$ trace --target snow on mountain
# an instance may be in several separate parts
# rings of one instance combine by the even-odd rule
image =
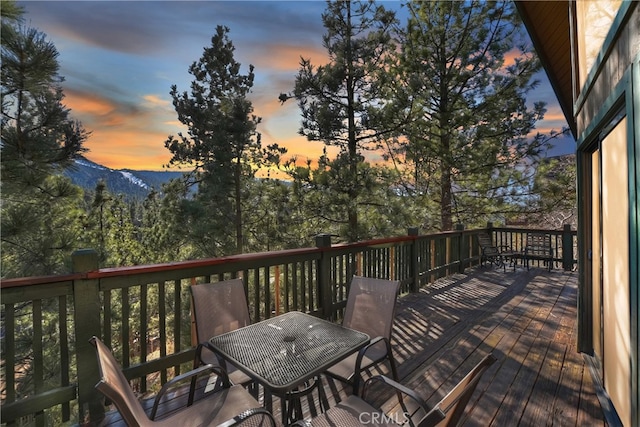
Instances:
[[[132,173],[124,171],[119,171],[124,177],[134,184],[146,189],[150,189],[150,188],[145,182],[138,178],[133,175]]]
[[[153,190],[161,192],[163,184],[171,180],[182,176],[182,172],[160,171],[140,171],[127,169],[115,170],[93,162],[83,157],[75,160],[74,165],[64,171],[64,175],[68,176],[74,184],[79,186],[89,191],[95,191],[97,183],[101,181],[105,183],[108,191],[113,194],[117,195],[121,195],[126,199],[144,199]]]
[[[96,169],[101,170],[107,170],[109,169],[99,165],[87,160],[80,159],[76,159],[75,162],[78,165],[82,166]]]

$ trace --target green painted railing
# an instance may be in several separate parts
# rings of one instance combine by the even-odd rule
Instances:
[[[339,320],[346,302],[350,280],[353,274],[401,280],[401,294],[412,292],[435,280],[479,263],[479,251],[476,234],[489,230],[497,242],[519,245],[526,234],[527,229],[497,228],[465,230],[460,226],[456,231],[419,236],[417,229],[411,229],[407,236],[345,244],[332,245],[329,235],[316,236],[316,247],[155,265],[99,269],[97,255],[93,250],[78,250],[73,256],[74,273],[66,276],[34,277],[4,280],[0,282],[2,314],[1,341],[2,376],[1,415],[3,424],[51,425],[66,422],[79,423],[100,420],[104,413],[103,401],[93,386],[99,381],[95,353],[88,339],[94,335],[101,337],[116,354],[133,386],[141,395],[152,394],[169,379],[191,368],[194,352],[188,287],[195,283],[204,283],[235,277],[243,277],[252,320],[257,321],[291,310],[300,310],[328,319]],[[544,231],[554,236],[556,259],[568,270],[574,267],[575,232],[566,228],[562,231]]]

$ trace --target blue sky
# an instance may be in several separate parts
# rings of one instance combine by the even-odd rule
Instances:
[[[179,91],[187,91],[193,78],[187,71],[189,66],[201,57],[204,48],[208,46],[218,24],[230,27],[229,36],[236,48],[235,57],[246,74],[250,63],[255,66],[255,82],[250,98],[262,122],[258,127],[264,145],[276,143],[287,148],[290,155],[315,160],[322,153],[323,143],[309,142],[297,133],[300,126],[300,112],[295,102],[279,103],[278,94],[292,90],[301,55],[317,66],[328,62],[322,44],[323,28],[321,18],[326,2],[308,1],[73,1],[18,1],[25,10],[25,23],[44,32],[59,50],[60,73],[64,78],[65,104],[92,134],[85,145],[89,150],[87,158],[111,168],[161,170],[171,156],[164,143],[168,136],[185,130],[178,121],[169,93],[171,85],[176,84]],[[561,130],[567,124],[545,74],[540,73],[541,86],[534,91],[536,101],[547,101],[546,119],[538,124],[537,131]],[[571,138],[565,138],[554,152],[572,153],[576,145]],[[400,2],[384,1],[386,7],[399,8]]]

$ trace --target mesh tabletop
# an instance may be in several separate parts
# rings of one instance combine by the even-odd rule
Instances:
[[[369,342],[370,337],[366,334],[299,312],[291,312],[224,334],[210,338],[209,343],[213,350],[257,380],[275,391],[283,392],[291,389],[363,347]]]

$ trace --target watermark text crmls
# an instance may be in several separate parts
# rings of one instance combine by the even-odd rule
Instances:
[[[410,416],[408,413],[399,413],[387,414],[375,412],[364,412],[358,415],[359,422],[363,425],[367,425],[388,424],[397,424],[401,425],[406,423],[409,420]]]

